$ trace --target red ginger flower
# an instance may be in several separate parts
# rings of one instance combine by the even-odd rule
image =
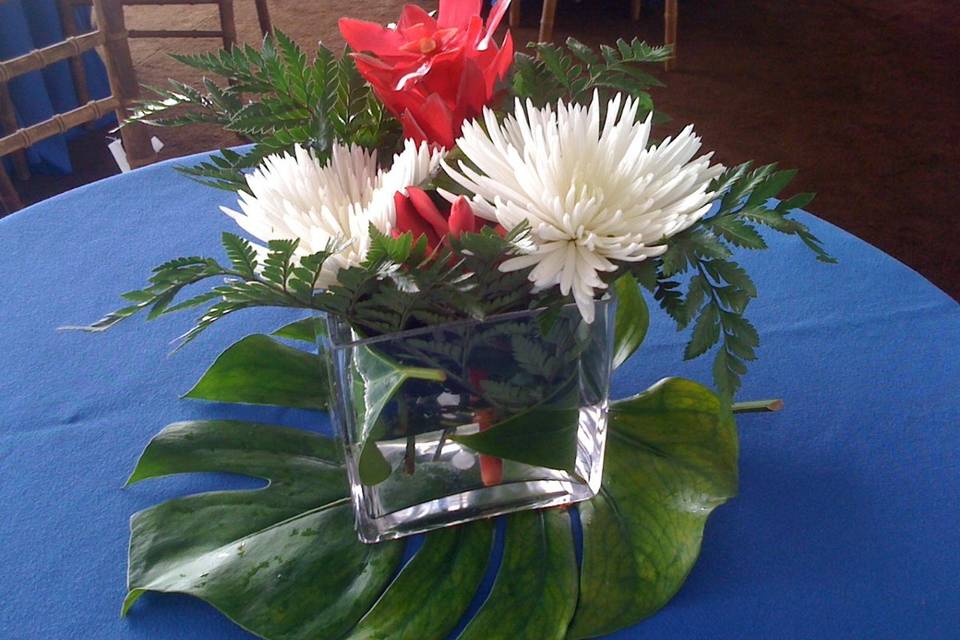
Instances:
[[[406,4],[395,28],[388,28],[374,23],[341,17],[339,24],[341,33],[352,49],[357,68],[389,110],[401,120],[405,136],[419,143],[425,141],[448,148],[453,146],[465,119],[477,117],[494,98],[496,83],[506,75],[513,58],[513,43],[508,33],[499,49],[491,39],[511,1],[499,0],[485,26],[480,15],[482,0],[441,0],[436,20],[418,5]]]
[[[456,199],[447,215],[441,213],[428,194],[420,188],[411,186],[406,188],[408,195],[404,196],[402,192],[396,192],[394,196],[396,212],[396,224],[394,233],[398,235],[410,231],[416,239],[423,234],[427,239],[428,248],[432,251],[442,244],[448,236],[459,237],[463,232],[474,233],[479,232],[488,222],[475,217],[467,200],[462,196]]]

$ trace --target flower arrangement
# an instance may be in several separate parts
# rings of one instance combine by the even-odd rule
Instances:
[[[223,210],[262,245],[226,233],[223,240],[234,265],[228,269],[211,260],[163,264],[150,287],[127,296],[137,304],[110,314],[90,328],[102,329],[146,309],[161,316],[182,287],[207,277],[229,277],[215,292],[173,307],[178,310],[214,301],[185,342],[227,313],[259,304],[303,307],[342,315],[367,336],[442,322],[574,302],[589,322],[595,297],[619,282],[625,290],[636,280],[682,329],[694,327],[684,358],[694,358],[715,349],[714,383],[731,398],[760,341],[744,313],[756,290],[748,274],[732,260],[736,249],[766,249],[757,224],[800,238],[822,261],[833,261],[806,227],[788,214],[812,201],[812,194],[799,194],[768,207],[796,172],[746,163],[728,169],[712,162],[690,125],[675,137],[657,141],[650,129],[658,119],[648,89],[661,84],[642,68],[670,56],[666,48],[621,40],[596,52],[572,38],[563,46],[531,44],[532,55],[515,51],[509,33],[497,47],[494,36],[509,3],[500,1],[484,23],[478,0],[442,1],[436,18],[416,5],[405,6],[397,24],[385,26],[343,17],[339,28],[351,48],[338,57],[321,44],[312,65],[300,48],[280,31],[267,38],[261,51],[245,45],[218,53],[174,56],[187,65],[231,80],[222,87],[207,79],[202,90],[173,80],[134,114],[134,119],[163,127],[213,122],[255,141],[246,153],[228,149],[197,166],[179,169],[200,182],[239,193],[238,211]]]
[[[237,206],[221,208],[251,239],[227,232],[221,237],[229,263],[206,257],[177,258],[155,268],[147,287],[123,295],[131,303],[86,328],[97,332],[144,311],[151,318],[198,306],[204,309],[182,345],[228,314],[256,306],[294,307],[319,315],[279,335],[318,341],[328,386],[326,403],[285,398],[295,406],[317,407],[328,403],[343,439],[356,525],[363,541],[374,542],[513,511],[579,502],[597,496],[603,474],[610,374],[641,345],[649,320],[644,289],[682,330],[693,326],[683,355],[687,360],[713,351],[717,398],[690,383],[668,383],[632,400],[638,406],[673,396],[709,409],[727,434],[729,408],[760,339],[744,313],[757,291],[748,273],[732,259],[737,249],[766,249],[759,225],[798,237],[823,261],[833,261],[808,229],[789,215],[812,200],[810,193],[772,202],[795,174],[772,165],[724,167],[712,161],[691,126],[661,139],[649,89],[659,84],[643,67],[664,60],[670,52],[635,40],[593,50],[572,38],[564,46],[536,43],[529,54],[515,51],[509,33],[497,44],[495,35],[510,0],[498,2],[484,21],[479,0],[441,0],[437,15],[407,4],[395,26],[343,18],[339,27],[349,47],[340,57],[321,45],[313,62],[283,32],[267,37],[261,49],[244,46],[214,54],[178,56],[183,63],[229,80],[196,88],[174,81],[143,104],[133,118],[163,127],[212,122],[250,138],[253,147],[223,151],[183,173],[212,186],[237,192]],[[722,481],[704,514],[732,493],[736,471]],[[182,289],[213,278],[212,289],[176,302]],[[725,469],[737,449],[726,441],[717,448]],[[257,352],[288,361],[276,345]],[[621,429],[636,418],[620,409]],[[620,453],[617,473],[629,473]]]

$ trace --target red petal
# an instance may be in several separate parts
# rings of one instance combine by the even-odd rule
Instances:
[[[482,382],[489,377],[488,373],[483,369],[470,367],[468,370],[468,377],[470,384],[476,387],[480,387]]]
[[[435,30],[437,25],[435,20],[420,6],[413,4],[407,4],[402,9],[400,18],[397,24],[397,30],[405,35],[407,30],[418,25],[422,25],[427,28],[425,35],[432,34]],[[415,37],[423,37],[421,34]]]
[[[442,98],[450,108],[455,108],[459,88],[463,71],[464,58],[461,50],[450,50],[433,57],[431,72],[419,80],[421,88],[428,94],[435,94]]]
[[[485,487],[496,486],[501,484],[503,476],[502,468],[503,466],[503,459],[485,454],[480,454],[479,458],[481,478],[482,482]]]
[[[374,57],[364,54],[353,54],[354,63],[359,73],[375,88],[389,91],[392,90],[393,78],[395,74],[393,68]]]
[[[477,232],[477,223],[476,218],[469,203],[465,197],[459,196],[454,202],[451,208],[449,219],[450,236],[458,237],[465,232]]]
[[[400,233],[411,232],[416,239],[424,234],[427,238],[428,246],[432,248],[437,246],[439,239],[438,235],[434,231],[420,215],[410,199],[398,191],[394,195],[396,214],[396,223],[397,229]]]
[[[456,99],[456,112],[462,115],[461,121],[467,117],[473,117],[479,115],[489,99],[483,72],[474,61],[467,59],[464,64]]]
[[[482,483],[486,486],[495,486],[502,482],[503,474],[502,470],[503,462],[501,458],[484,454],[480,454],[479,458],[481,477]],[[492,410],[477,410],[474,415],[481,433],[494,426],[494,418]]]
[[[496,59],[493,65],[496,71],[498,79],[505,77],[514,59],[514,48],[511,34],[508,32],[505,37]]]
[[[456,136],[459,132],[463,120],[457,120],[457,116],[450,110],[442,98],[436,94],[431,94],[416,111],[411,110],[411,117],[415,118],[418,126],[426,135],[428,141],[439,145],[445,148],[451,148],[454,144]]]
[[[396,55],[400,47],[404,44],[405,40],[398,32],[374,23],[348,18],[339,18],[339,29],[344,39],[354,51],[368,51],[378,55]]]
[[[447,219],[442,215],[427,193],[418,187],[408,186],[406,190],[410,201],[415,208],[420,217],[426,222],[430,224],[438,237],[442,240],[450,231]]]
[[[399,117],[403,130],[404,138],[412,139],[418,146],[424,142],[432,142],[426,133],[419,124],[409,109],[401,113]]]
[[[479,16],[482,4],[481,0],[440,0],[437,24],[440,28],[453,27],[462,28],[466,26],[472,16]]]
[[[498,0],[487,20],[487,29],[483,40],[479,46],[484,49],[489,43],[511,3],[511,0]]]

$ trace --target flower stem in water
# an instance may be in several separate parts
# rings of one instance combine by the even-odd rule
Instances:
[[[411,476],[415,471],[416,439],[416,435],[410,428],[408,410],[406,398],[400,393],[397,400],[399,424],[402,432],[406,434],[406,445],[404,457],[404,472]]]

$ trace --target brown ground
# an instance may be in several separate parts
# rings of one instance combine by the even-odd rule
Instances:
[[[909,264],[956,298],[960,298],[960,259],[954,247],[959,226],[956,208],[958,197],[960,82],[956,81],[960,57],[960,11],[936,0],[860,1],[689,0],[680,3],[680,68],[662,76],[669,86],[653,94],[658,105],[674,117],[673,127],[694,121],[707,146],[715,148],[721,161],[732,164],[749,158],[801,169],[796,189],[819,193],[813,211]],[[647,2],[640,23],[630,22],[627,0],[590,0],[581,4],[568,1],[560,3],[555,40],[571,35],[592,44],[635,35],[654,43],[662,39],[662,3]],[[395,20],[402,2],[393,0],[324,1],[270,0],[274,24],[307,47],[317,40],[340,47],[335,18],[344,14],[382,22]],[[159,84],[167,77],[190,78],[190,73],[164,53],[216,48],[216,41],[140,40],[131,43],[141,82]],[[115,172],[107,154],[89,139],[74,146],[80,174],[56,179],[35,178],[21,190],[29,202]],[[128,27],[173,26],[215,29],[216,15],[209,7],[128,7]],[[236,142],[218,130],[160,130],[167,158]],[[245,42],[260,39],[252,0],[237,0],[238,33]],[[525,3],[525,24],[517,39],[534,38],[540,3]]]

